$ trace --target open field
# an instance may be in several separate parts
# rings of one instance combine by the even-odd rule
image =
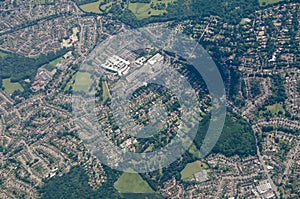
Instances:
[[[274,105],[267,106],[267,110],[271,111],[274,115],[278,115],[278,112],[281,111],[283,115],[285,112],[285,111],[282,105],[278,103],[276,104],[272,104]]]
[[[81,5],[80,7],[83,11],[88,12],[90,12],[100,14],[102,13],[99,8],[100,3],[104,0],[99,0],[99,1],[87,4]]]
[[[276,3],[284,1],[285,0],[259,0],[259,2],[260,6],[264,6]]]
[[[8,55],[6,53],[0,51],[0,57],[4,58]]]
[[[165,3],[166,5],[175,1],[173,0],[160,0],[162,1],[155,0],[151,0],[151,3],[128,3],[128,9],[130,9],[135,15],[138,19],[141,19],[146,18],[151,16],[160,15],[166,12],[166,10],[165,9],[161,10],[158,10],[152,9],[150,6],[152,2],[154,5],[158,3]]]
[[[55,66],[59,63],[60,63],[65,59],[62,57],[60,57],[50,62],[51,65]]]
[[[89,91],[90,86],[91,88],[92,82],[92,81],[90,73],[86,72],[78,72],[76,75],[76,77],[74,87],[74,91],[82,91],[86,93],[90,92]]]
[[[4,88],[5,88],[5,93],[6,91],[9,95],[13,94],[14,91],[18,90],[22,91],[24,90],[20,83],[16,82],[17,83],[12,83],[8,77],[7,79],[3,79],[2,83]]]
[[[102,83],[103,95],[103,102],[105,102],[109,97],[109,92],[107,84],[104,80]]]
[[[140,175],[136,173],[123,173],[117,181],[115,182],[114,187],[121,193],[154,193],[154,192],[151,188],[146,181],[144,181]]]
[[[52,61],[48,64],[44,65],[44,69],[45,68],[49,71],[51,72],[54,68],[55,69],[57,64],[62,62],[64,59],[63,57],[60,57]]]
[[[190,180],[193,176],[195,173],[199,172],[204,169],[208,168],[208,166],[200,161],[199,160],[194,162],[193,162],[186,165],[186,166],[181,172],[181,179],[184,180]]]

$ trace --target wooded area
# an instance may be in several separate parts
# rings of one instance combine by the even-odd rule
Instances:
[[[233,113],[227,112],[226,118],[223,130],[220,137],[216,144],[212,150],[212,153],[220,153],[226,156],[231,156],[238,155],[241,157],[245,157],[256,154],[256,146],[255,141],[254,134],[249,123],[239,116]],[[200,149],[202,143],[207,131],[209,124],[210,119],[210,115],[206,115],[200,123],[199,127],[198,132],[194,141],[198,149]]]
[[[94,189],[88,185],[88,176],[83,168],[79,166],[72,168],[69,173],[67,173],[62,176],[56,176],[46,181],[44,186],[39,189],[39,191],[42,195],[41,199],[54,199],[77,198],[95,198],[104,199],[102,198],[110,199],[123,198],[114,187],[113,185],[115,181],[120,177],[121,172],[113,170],[108,167],[104,166],[108,178],[101,188],[97,189]]]
[[[215,15],[220,16],[230,23],[236,24],[240,22],[241,18],[245,17],[259,8],[258,1],[254,0],[216,0],[212,1],[202,0],[177,0],[172,3],[168,4],[166,10],[167,12],[161,15],[155,16],[151,16],[142,20],[138,20],[134,13],[127,9],[125,3],[123,2],[120,4],[113,4],[109,12],[109,13],[113,14],[114,18],[119,19],[125,23],[131,26],[136,27],[140,27],[145,25],[149,23],[158,22],[170,21],[171,20],[180,21],[188,19],[197,20],[197,19],[202,20],[204,16]],[[140,0],[132,0],[136,1],[140,2]]]

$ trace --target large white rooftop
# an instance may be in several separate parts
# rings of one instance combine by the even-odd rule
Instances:
[[[113,56],[107,59],[105,63],[101,65],[103,68],[111,72],[116,73],[121,76],[125,74],[129,67],[130,63],[130,62],[116,55],[113,55]]]

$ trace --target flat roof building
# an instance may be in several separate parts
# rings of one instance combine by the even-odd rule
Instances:
[[[154,65],[156,62],[160,62],[164,60],[163,54],[162,56],[160,53],[158,53],[156,54],[148,60],[148,62],[150,65]]]
[[[113,56],[107,59],[104,64],[103,64],[100,66],[109,72],[119,74],[117,75],[121,76],[127,73],[128,70],[130,65],[130,62],[116,55],[113,55]]]

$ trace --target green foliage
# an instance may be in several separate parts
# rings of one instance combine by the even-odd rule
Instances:
[[[225,122],[223,130],[220,137],[216,144],[212,150],[212,153],[220,153],[226,156],[231,156],[238,155],[241,157],[245,157],[251,155],[256,155],[256,145],[254,136],[253,132],[249,123],[239,116],[233,113],[227,113]],[[204,117],[199,126],[198,132],[194,141],[198,149],[200,149],[202,143],[207,131],[209,124],[210,118],[210,114]]]
[[[121,6],[118,4],[113,5],[109,12],[113,14],[117,18],[125,23],[134,27],[138,27],[143,26],[149,23],[157,22],[161,22],[173,20],[180,21],[188,19],[196,20],[200,20],[204,17],[210,15],[217,15],[221,17],[225,20],[230,23],[239,23],[242,18],[248,15],[260,7],[257,0],[216,0],[212,1],[202,0],[178,0],[168,4],[166,10],[167,12],[161,15],[154,16],[152,15],[146,18],[139,20],[137,18],[132,12],[125,8],[126,9],[122,12]]]
[[[39,189],[40,194],[42,199],[63,199],[67,198],[86,199],[103,199],[101,198],[112,199],[121,198],[121,195],[114,189],[113,184],[119,176],[120,172],[116,171],[104,166],[108,178],[101,188],[97,189],[93,189],[89,186],[88,181],[88,176],[85,172],[81,167],[77,166],[72,168],[69,173],[67,173],[62,176],[56,176],[46,181],[44,186]]]
[[[272,86],[271,91],[272,89],[272,96],[263,104],[267,105],[270,105],[278,103],[284,103],[287,96],[285,92],[284,81],[280,75],[279,74],[275,74],[271,77],[272,79]]]
[[[19,82],[23,80],[29,78],[27,79],[33,80],[33,79],[36,74],[38,68],[45,64],[47,64],[59,57],[67,52],[67,49],[63,49],[55,53],[50,53],[46,55],[43,54],[36,58],[33,58],[25,57],[15,54],[10,53],[5,57],[0,57],[0,67],[1,71],[0,75],[2,79],[9,78],[11,79],[11,82]]]
[[[228,98],[236,104],[237,104],[237,102],[238,98],[237,98],[239,90],[240,86],[239,88],[240,80],[240,73],[236,70],[232,68],[229,69],[230,75],[230,82],[229,82],[230,84],[229,89]]]
[[[261,93],[260,86],[260,82],[258,80],[254,80],[250,82],[250,90],[253,98],[254,98],[260,95]]]
[[[32,58],[21,56],[13,53],[9,53],[4,57],[0,57],[0,80],[10,78],[10,83],[16,83],[16,82],[20,83],[24,90],[25,91],[15,90],[10,97],[14,98],[19,95],[25,98],[29,97],[31,93],[30,87],[30,83],[23,81],[28,78],[32,83],[34,78],[39,67],[49,63],[54,60],[66,53],[69,50],[64,48],[56,52],[57,53],[52,52],[46,55],[42,54],[38,57]],[[18,104],[19,100],[15,99]],[[2,83],[0,86],[3,87]]]
[[[150,186],[153,190],[156,190],[158,186],[164,187],[164,182],[165,182],[169,180],[173,177],[180,181],[181,177],[180,171],[182,171],[186,166],[189,163],[196,161],[195,157],[193,157],[193,155],[188,152],[186,152],[178,159],[167,167],[160,169],[162,170],[157,170],[152,172],[144,173],[140,174],[144,180],[146,180]]]
[[[153,2],[150,6],[152,9],[157,10],[165,10],[167,6],[166,3],[161,3],[153,4]]]

